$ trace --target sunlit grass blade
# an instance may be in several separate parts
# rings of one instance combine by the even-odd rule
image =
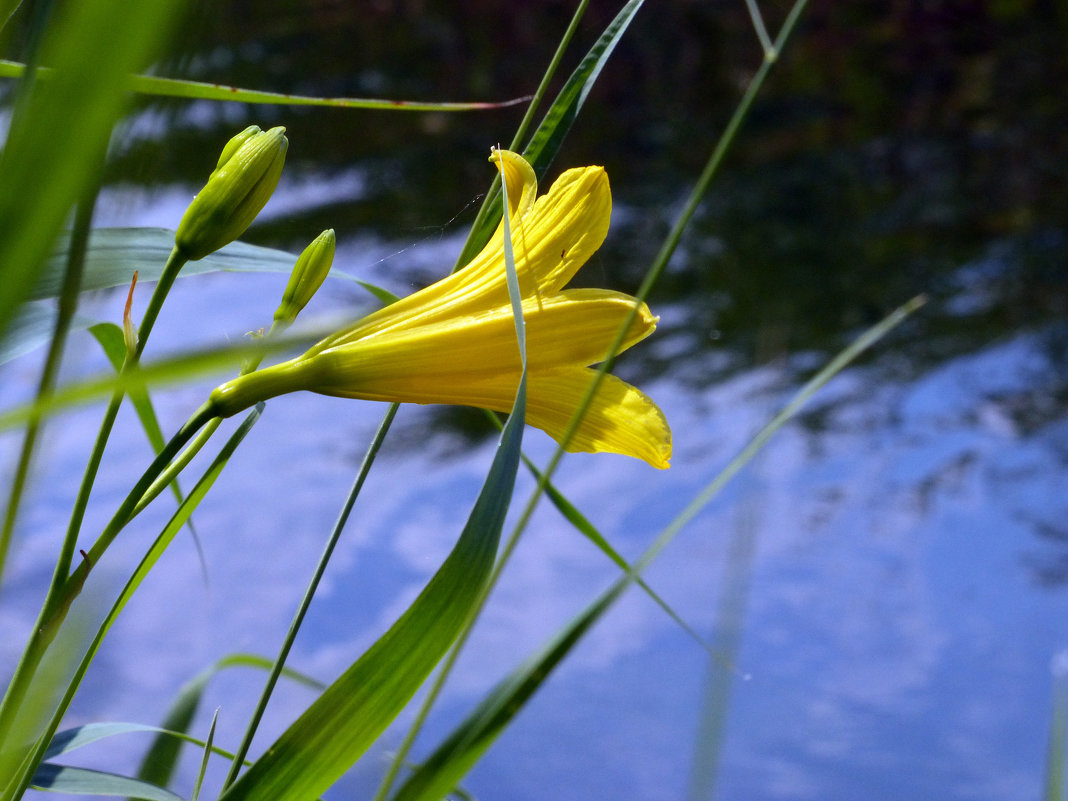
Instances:
[[[1068,762],[1068,651],[1063,651],[1054,656],[1051,666],[1053,682],[1052,710],[1048,746],[1044,793],[1044,801],[1065,801],[1066,773],[1066,762]]]
[[[14,798],[18,796],[33,774],[33,767],[40,763],[43,753],[52,739],[104,638],[138,588],[195,509],[202,501],[214,484],[235,450],[259,418],[263,408],[261,404],[246,416],[242,423],[230,437],[211,464],[147,551],[109,611],[83,655],[67,685],[62,698],[53,713],[44,736],[36,748],[38,753],[29,762],[30,771],[19,778]]]
[[[522,154],[534,168],[539,180],[543,177],[578,115],[589,93],[616,46],[644,0],[629,0],[604,31],[572,74],[550,107]],[[468,263],[486,244],[501,218],[499,181],[494,181],[495,190],[487,194],[457,263],[462,266]]]
[[[518,467],[525,397],[517,398],[516,411],[505,430],[487,479],[455,548],[416,600],[391,628],[310,706],[222,796],[225,801],[277,801],[314,798],[331,786],[365,751],[407,703],[452,644],[472,610],[491,571]]]
[[[677,535],[719,492],[742,467],[749,462],[779,429],[795,416],[814,394],[862,353],[892,330],[923,304],[923,298],[915,298],[896,310],[864,333],[835,357],[797,392],[790,402],[757,433],[750,442],[661,533],[633,566],[633,571],[621,576],[581,613],[563,628],[536,654],[521,665],[491,691],[464,722],[457,727],[412,774],[392,799],[407,801],[438,798],[459,782],[592,625],[603,616]]]
[[[0,272],[5,290],[0,294],[0,335],[30,289],[40,267],[73,204],[96,176],[86,166],[104,149],[114,123],[128,101],[122,76],[138,70],[155,56],[182,5],[168,2],[130,2],[126,0],[98,0],[63,5],[64,14],[51,25],[41,48],[41,60],[58,68],[52,80],[36,83],[27,102],[17,104],[0,161]]]
[[[207,769],[209,759],[212,753],[212,747],[218,719],[219,710],[217,707],[213,714],[205,744],[203,751],[201,765],[195,782],[190,801],[196,801],[199,797],[203,782]]]
[[[316,106],[394,111],[411,111],[458,112],[496,109],[524,103],[528,98],[522,97],[499,101],[478,101],[436,102],[366,98],[318,97],[254,90],[206,82],[144,75],[127,75],[125,79],[125,89],[145,95],[232,102],[293,106]],[[26,65],[16,61],[0,59],[0,78],[20,78],[25,74]],[[48,80],[53,70],[45,67],[39,70],[39,77]]]
[[[109,397],[117,390],[127,393],[143,391],[147,388],[164,386],[237,368],[247,359],[259,359],[310,343],[335,330],[336,325],[275,338],[252,340],[189,352],[166,358],[121,375],[110,373],[63,385],[51,397],[28,403],[0,412],[0,431],[23,424],[27,421],[51,416],[65,409]]]
[[[124,796],[151,801],[184,801],[181,797],[165,789],[134,778],[83,768],[59,765],[52,763],[43,763],[35,774],[31,786],[35,789],[71,794],[114,796]]]
[[[224,657],[183,685],[167,713],[157,735],[142,761],[138,773],[138,778],[160,786],[167,786],[177,765],[182,742],[199,742],[191,738],[175,737],[176,733],[184,735],[188,732],[210,680],[222,670],[236,667],[251,668],[268,671],[272,668],[272,660],[253,654],[234,654]],[[281,673],[283,677],[312,689],[321,691],[325,686],[320,682],[295,670],[284,668]]]

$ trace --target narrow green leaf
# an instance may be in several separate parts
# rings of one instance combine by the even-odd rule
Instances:
[[[142,282],[156,281],[173,245],[174,231],[161,228],[102,228],[94,230],[86,257],[84,289],[89,290],[128,285],[136,269]],[[57,248],[42,267],[41,276],[31,292],[32,302],[25,303],[11,321],[5,337],[0,340],[0,365],[34,350],[49,341],[54,327],[56,313],[54,307],[45,301],[58,295],[66,253],[67,235],[61,235]],[[284,251],[236,242],[202,260],[184,265],[181,277],[220,271],[290,273],[297,257]],[[386,289],[333,269],[328,276],[357,284],[385,306],[398,298]],[[84,330],[99,322],[77,313],[71,323],[71,330]]]
[[[219,710],[217,707],[213,714],[205,744],[203,751],[201,765],[196,779],[191,797],[191,801],[197,801],[199,797],[204,777],[206,773],[209,759],[212,753],[212,747],[218,719]]]
[[[82,285],[83,291],[119,286],[128,286],[135,270],[139,275],[139,282],[150,282],[158,280],[174,246],[175,233],[172,229],[150,227],[128,228],[94,228],[89,241]],[[297,257],[285,251],[235,242],[198,261],[188,263],[182,267],[181,277],[222,270],[290,273]],[[56,296],[59,290],[68,242],[67,236],[62,234],[49,258],[45,261],[30,297],[36,299]]]
[[[52,759],[63,754],[69,753],[92,743],[121,734],[150,732],[157,733],[161,730],[157,727],[142,724],[119,722],[107,722],[105,723],[92,723],[59,732],[54,736],[44,754],[44,759]]]
[[[43,763],[38,769],[33,778],[32,785],[35,789],[74,794],[117,796],[125,796],[153,801],[183,801],[181,797],[163,788],[129,777],[82,768]]]
[[[629,0],[607,27],[572,74],[548,110],[523,152],[524,157],[534,168],[539,180],[543,178],[582,108],[588,95],[606,63],[644,0]],[[481,221],[469,237],[458,263],[462,265],[467,264],[485,246],[501,218],[500,188],[487,195],[479,215]]]
[[[534,168],[539,179],[543,178],[567,134],[570,130],[602,70],[636,14],[643,4],[643,0],[629,0],[610,23],[572,74],[534,133],[523,154]]]
[[[274,105],[301,106],[318,106],[403,111],[458,112],[497,109],[525,102],[529,98],[523,97],[494,102],[481,101],[435,102],[384,99],[315,97],[246,89],[225,85],[188,80],[142,75],[126,75],[126,89],[146,95]],[[0,77],[21,78],[25,71],[25,65],[19,62],[0,59]],[[40,77],[47,79],[53,71],[43,67]]]
[[[168,784],[177,765],[183,739],[174,737],[175,733],[187,734],[209,680],[222,670],[235,667],[249,667],[266,671],[272,668],[272,660],[255,654],[233,654],[224,657],[185,684],[172,704],[156,737],[141,763],[138,773],[138,778],[163,786]],[[325,686],[316,680],[294,670],[283,668],[282,676],[312,689],[322,690]]]
[[[171,229],[150,227],[128,228],[94,228],[89,240],[82,289],[89,290],[129,285],[133,272],[137,270],[140,283],[158,280],[174,244],[175,232]],[[290,274],[298,256],[285,251],[236,241],[196,262],[186,263],[179,276],[184,277],[220,271],[239,272],[265,272]],[[55,249],[44,265],[31,294],[32,299],[54,297],[59,291],[68,240],[65,234],[59,238]],[[392,293],[340,271],[331,269],[329,277],[355,283],[383,302],[390,302],[397,298]]]

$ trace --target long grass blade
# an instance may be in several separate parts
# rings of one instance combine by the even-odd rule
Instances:
[[[205,744],[203,751],[201,765],[197,775],[190,801],[198,801],[204,778],[206,773],[209,760],[212,753],[212,749],[218,718],[219,710],[217,707],[213,714]]]
[[[73,794],[112,796],[127,796],[148,801],[184,801],[181,797],[163,788],[132,778],[110,773],[83,768],[43,763],[35,774],[31,785],[34,789]]]
[[[158,733],[144,757],[138,771],[138,778],[160,786],[168,785],[177,766],[182,744],[188,742],[204,745],[197,740],[187,735],[210,680],[220,671],[237,667],[270,671],[275,661],[258,655],[239,653],[224,657],[183,685],[159,728],[149,727]],[[324,684],[300,672],[284,667],[281,676],[303,686],[320,691],[325,688]],[[227,753],[227,757],[233,762],[235,755]]]
[[[629,0],[604,31],[572,74],[552,104],[523,152],[524,157],[534,168],[539,180],[543,177],[578,115],[594,83],[644,0]],[[468,263],[486,244],[501,219],[500,178],[494,180],[494,188],[487,194],[457,263],[462,266]]]
[[[526,406],[526,362],[525,329],[507,219],[504,234],[506,268],[522,371],[513,410],[503,430],[491,467],[459,540],[428,585],[396,623],[306,710],[254,765],[222,794],[219,801],[302,801],[320,795],[354,764],[403,708],[474,617],[485,597],[484,592],[493,568],[520,461]],[[394,762],[394,772],[403,758],[403,749]],[[382,787],[387,789],[392,771]]]
[[[263,408],[262,403],[249,413],[225,445],[150,547],[129,579],[88,646],[68,683],[62,698],[52,714],[51,719],[33,754],[25,763],[29,770],[18,782],[12,797],[18,797],[42,759],[45,750],[52,739],[104,638],[143,581],[195,509],[202,501],[226,465],[235,450],[259,418]]]
[[[914,299],[896,310],[862,335],[834,358],[799,390],[791,400],[663,531],[633,566],[632,572],[621,576],[581,613],[556,634],[542,649],[517,668],[488,694],[465,721],[458,726],[411,775],[394,796],[391,801],[427,801],[440,798],[459,782],[593,624],[604,615],[678,534],[756,454],[783,425],[793,418],[813,395],[845,367],[922,305],[922,299]]]
[[[522,97],[499,101],[430,102],[422,101],[381,99],[316,97],[247,89],[213,83],[144,75],[125,75],[125,88],[129,91],[145,95],[232,102],[293,106],[314,106],[399,111],[459,112],[498,109],[526,102],[530,98]],[[21,78],[25,73],[26,65],[16,61],[0,59],[0,78]],[[53,71],[46,66],[38,70],[39,77],[49,79]]]

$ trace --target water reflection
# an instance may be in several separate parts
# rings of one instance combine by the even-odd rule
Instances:
[[[662,317],[657,336],[626,354],[617,372],[643,386],[665,410],[677,434],[675,466],[663,476],[622,458],[579,456],[566,460],[559,483],[626,556],[635,555],[835,349],[898,303],[921,291],[933,298],[926,310],[825,391],[655,565],[650,580],[690,622],[711,636],[731,562],[729,542],[746,537],[753,551],[737,664],[752,680],[733,682],[718,787],[721,798],[1036,798],[1041,783],[1050,700],[1048,661],[1068,640],[1068,541],[1064,490],[1067,460],[1068,226],[1063,190],[1065,100],[1050,77],[1064,74],[1063,19],[1027,0],[1013,3],[814,5],[735,152],[649,304]],[[338,266],[404,294],[449,270],[488,176],[487,145],[507,140],[521,112],[421,117],[168,103],[153,105],[124,135],[100,222],[173,226],[214,156],[203,144],[250,123],[288,125],[292,148],[279,194],[249,239],[297,251],[325,226],[339,230]],[[224,652],[276,643],[382,409],[377,405],[302,395],[275,401],[199,516],[212,582],[205,591],[192,545],[183,540],[117,627],[74,718],[157,721],[178,685]],[[676,798],[685,796],[708,657],[638,593],[595,630],[467,782],[480,798]],[[179,75],[306,93],[467,98],[524,95],[567,20],[561,3],[510,9],[479,1],[445,11],[377,3],[366,19],[331,3],[299,16],[280,5],[266,29],[252,29],[223,4],[205,4],[190,40],[206,43]],[[616,199],[611,237],[579,275],[579,283],[634,291],[755,57],[747,20],[721,4],[680,4],[639,17],[554,168],[605,163]],[[414,596],[458,531],[489,457],[490,431],[477,412],[405,407],[292,661],[319,677],[334,676]],[[540,511],[430,730],[441,733],[490,684],[576,612],[615,569],[546,508]],[[97,417],[88,409],[51,428],[0,621],[4,633],[24,629],[62,517]],[[264,324],[285,282],[281,276],[221,275],[181,282],[157,329],[153,350],[236,337]],[[104,471],[91,528],[148,456],[132,416]],[[225,704],[219,739],[234,742],[259,679],[236,673],[222,677],[204,707]],[[311,311],[356,313],[367,296],[333,283]],[[159,397],[166,428],[173,428],[202,397],[204,387]],[[28,392],[35,372],[25,359],[2,369],[5,403]],[[148,521],[97,575],[102,589],[143,547]],[[288,687],[270,715],[262,745],[308,698]],[[381,770],[372,757],[337,792],[365,797]],[[82,340],[74,342],[68,375],[103,369],[103,360]],[[117,320],[121,297],[99,294],[84,311]],[[615,10],[594,8],[583,30],[591,37]],[[544,460],[552,444],[531,430],[527,449]]]

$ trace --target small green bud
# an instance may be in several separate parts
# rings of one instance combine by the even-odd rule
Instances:
[[[295,265],[281,302],[274,315],[274,322],[279,323],[291,323],[309,302],[324,281],[331,267],[334,256],[336,239],[334,229],[328,229],[323,232],[302,252]]]
[[[277,127],[265,132],[251,125],[229,141],[223,150],[218,163],[201,192],[193,200],[182,219],[176,235],[176,246],[188,260],[197,260],[223,247],[241,236],[267,202],[277,185],[284,162],[288,144],[284,127]]]

